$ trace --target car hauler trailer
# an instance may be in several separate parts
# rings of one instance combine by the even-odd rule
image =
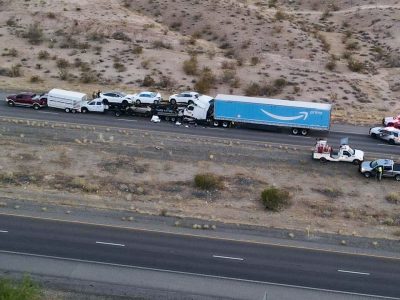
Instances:
[[[220,94],[215,97],[214,102],[213,117],[217,125],[228,126],[230,122],[277,126],[290,128],[293,134],[307,135],[309,130],[322,130],[327,131],[330,129],[331,109],[331,104],[327,104],[310,102],[250,97],[230,95],[224,95]]]

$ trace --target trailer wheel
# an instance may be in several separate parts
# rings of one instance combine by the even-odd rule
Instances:
[[[154,100],[154,104],[157,105],[159,104],[159,101],[158,100]]]
[[[169,116],[165,116],[165,120],[168,121],[170,120]]]
[[[11,100],[10,100],[7,102],[10,107],[16,106],[15,105],[15,103]]]
[[[139,106],[141,103],[142,102],[138,99],[138,101],[137,99],[135,103],[137,103],[135,104]]]
[[[70,111],[74,114],[77,112],[75,111],[77,110],[73,109]]]
[[[172,122],[175,122],[176,120],[175,116],[174,118],[173,116],[171,119]]]
[[[228,128],[230,123],[227,121],[223,121],[222,123],[222,127],[227,128]]]
[[[71,111],[69,108],[65,108],[65,112],[68,113]]]
[[[213,126],[216,127],[220,126],[219,125],[219,122],[216,120],[213,121]]]
[[[88,113],[88,109],[85,107],[83,108],[82,108],[81,112],[85,114],[86,113]]]
[[[306,129],[302,129],[301,131],[301,135],[304,136],[306,136],[308,134],[308,130]]]
[[[292,134],[294,135],[298,135],[299,131],[299,129],[297,128],[292,128]]]
[[[369,172],[365,172],[364,175],[365,178],[370,178],[371,177],[371,173]]]
[[[400,175],[396,175],[395,178],[396,181],[400,181]]]
[[[119,111],[115,111],[115,115],[116,117],[120,117],[121,116],[121,112]]]
[[[355,165],[360,165],[361,161],[357,159],[356,159],[351,162]]]

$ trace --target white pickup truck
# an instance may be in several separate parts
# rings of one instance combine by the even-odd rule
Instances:
[[[83,101],[81,104],[81,112],[84,113],[92,112],[103,113],[110,108],[109,107],[109,106],[104,104],[102,100],[99,98],[88,101]]]
[[[317,140],[315,147],[313,151],[313,159],[320,160],[321,162],[325,162],[329,161],[334,162],[339,162],[341,161],[346,162],[350,162],[358,166],[364,159],[364,152],[360,150],[356,150],[351,148],[348,144],[348,138],[342,138],[340,144],[339,151],[333,151],[332,147],[327,144],[327,140],[321,139],[323,140]]]

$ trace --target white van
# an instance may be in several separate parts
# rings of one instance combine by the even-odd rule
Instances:
[[[81,105],[83,101],[87,101],[87,95],[83,93],[76,92],[59,89],[52,89],[48,94],[47,101],[48,107],[56,108],[65,110],[65,112],[71,112],[73,113],[81,111]]]

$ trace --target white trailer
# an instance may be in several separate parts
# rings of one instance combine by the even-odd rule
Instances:
[[[356,165],[359,165],[364,159],[364,152],[360,150],[356,150],[351,148],[348,144],[348,138],[342,138],[341,141],[340,146],[338,151],[333,151],[333,148],[327,144],[327,140],[321,139],[323,140],[317,140],[315,147],[313,151],[313,159],[320,160],[321,162],[325,162],[329,161],[334,162],[341,162],[339,161],[347,162],[351,162]]]
[[[81,105],[83,101],[87,101],[87,95],[83,93],[73,91],[69,91],[60,89],[52,89],[48,94],[47,101],[48,107],[56,108],[65,110],[65,112],[71,112],[73,113],[81,111]]]

